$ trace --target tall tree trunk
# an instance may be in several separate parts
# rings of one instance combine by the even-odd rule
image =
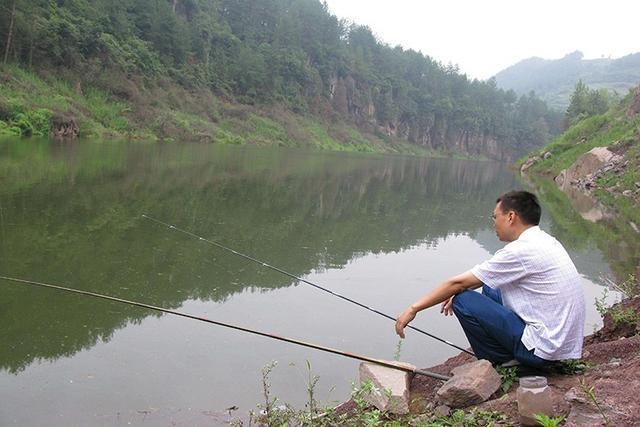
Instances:
[[[33,37],[30,43],[28,61],[28,65],[30,69],[32,68],[33,60],[33,54],[35,42]]]
[[[31,19],[33,20],[30,20],[30,27],[29,32],[30,36],[29,45],[28,62],[28,66],[31,70],[33,62],[33,56],[35,45],[36,36],[35,35],[35,19]]]
[[[179,0],[172,0],[172,8],[174,13],[176,12],[176,8]]]
[[[4,64],[6,64],[8,59],[9,52],[10,50],[13,37],[13,30],[15,18],[16,8],[16,4],[17,0],[13,1],[11,16],[10,17],[10,22],[5,49],[4,58]]]

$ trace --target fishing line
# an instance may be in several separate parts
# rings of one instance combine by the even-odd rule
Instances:
[[[445,381],[451,378],[450,377],[424,370],[410,368],[402,365],[398,365],[382,360],[376,359],[350,352],[346,352],[312,343],[247,328],[231,324],[213,320],[181,312],[134,301],[92,292],[24,279],[0,276],[0,279],[16,283],[41,287],[103,299],[120,303],[127,304],[191,319],[269,338],[278,340],[350,358],[359,360],[410,373],[426,376]]]
[[[157,223],[205,242],[244,258],[265,267],[278,272],[296,280],[304,283],[363,308],[382,316],[395,322],[396,318],[340,294],[323,287],[279,268],[245,254],[239,252],[218,242],[204,238],[191,232],[143,214],[142,217]],[[465,349],[450,342],[411,325],[407,325],[407,327],[459,350],[475,357],[473,353]]]

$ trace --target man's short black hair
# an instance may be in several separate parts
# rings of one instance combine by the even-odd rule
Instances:
[[[511,210],[516,212],[521,218],[523,223],[527,225],[539,225],[541,214],[541,208],[536,196],[532,193],[525,191],[511,191],[502,195],[497,199],[496,203],[501,203],[501,210],[505,213]]]

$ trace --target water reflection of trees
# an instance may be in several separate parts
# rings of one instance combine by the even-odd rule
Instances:
[[[450,234],[473,233],[486,227],[486,213],[492,209],[496,194],[512,185],[511,177],[498,165],[468,161],[346,155],[277,150],[236,149],[206,146],[143,146],[94,144],[52,147],[34,144],[37,155],[31,158],[22,146],[17,156],[5,151],[0,160],[3,181],[0,222],[0,270],[5,274],[51,282],[172,308],[191,298],[221,301],[244,289],[265,289],[292,285],[291,280],[184,235],[164,229],[140,217],[144,212],[264,260],[300,276],[325,267],[341,267],[359,253],[396,251],[422,242],[433,242]],[[36,359],[66,356],[110,338],[115,330],[152,314],[141,309],[3,283],[0,289],[1,342],[0,367],[16,372]]]

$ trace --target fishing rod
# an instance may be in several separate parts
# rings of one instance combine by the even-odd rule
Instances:
[[[149,216],[142,213],[142,217],[177,231],[183,233],[227,251],[270,269],[276,271],[289,277],[318,289],[382,316],[395,322],[396,318],[342,295],[274,266],[248,255],[239,252],[218,242],[204,238],[189,231],[180,228]],[[405,326],[459,350],[475,357],[475,354],[465,349],[450,342],[411,325]]]
[[[247,328],[185,313],[130,300],[123,299],[107,295],[35,281],[4,276],[0,276],[2,280],[28,285],[41,287],[98,298],[139,307],[183,317],[253,334],[286,342],[326,352],[375,364],[389,368],[403,371],[409,373],[421,375],[445,381],[449,380],[450,377],[424,370],[410,368],[402,365],[398,365],[382,360],[372,358],[354,353],[346,352],[312,343]]]

